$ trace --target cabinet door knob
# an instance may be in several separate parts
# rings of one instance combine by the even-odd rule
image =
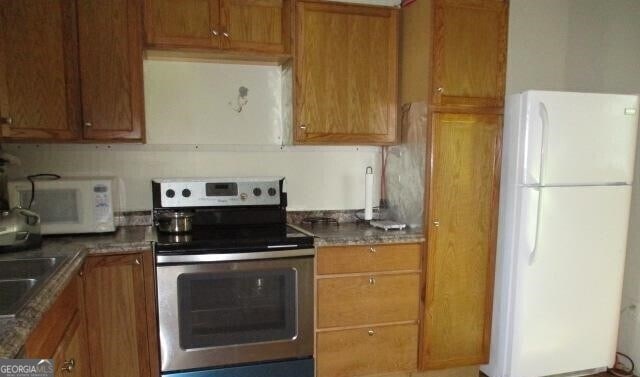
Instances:
[[[371,276],[370,278],[369,276],[369,284],[371,285],[375,285],[376,282],[375,277]]]
[[[61,371],[64,373],[71,373],[75,367],[76,361],[75,363],[75,359],[72,358],[63,362],[63,366],[61,367]]]
[[[433,220],[433,224],[435,227],[439,227],[440,225],[440,224],[439,220],[435,220],[434,222]]]
[[[222,33],[224,37],[229,38],[230,38],[230,34],[228,32],[224,32]]]
[[[219,33],[217,30],[213,29],[211,31],[212,36],[216,37],[217,35],[218,37]]]
[[[368,331],[368,335],[371,336],[375,335],[375,333],[373,329],[369,329]]]
[[[442,87],[440,87],[436,89],[439,94],[445,93],[444,92],[444,88]]]
[[[375,247],[370,247],[369,250],[370,253],[376,253],[376,251]]]
[[[141,263],[139,259],[137,258],[136,257],[135,262],[136,265],[140,265]]]
[[[0,124],[4,124],[11,125],[13,124],[13,120],[12,117],[8,116],[9,117],[0,117]]]
[[[93,126],[91,122],[85,122],[84,125],[86,127],[91,127]]]

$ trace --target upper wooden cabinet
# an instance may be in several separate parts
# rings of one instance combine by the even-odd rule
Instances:
[[[221,35],[218,27],[220,19],[219,14],[219,0],[145,0],[145,26],[147,43],[153,45],[213,48],[219,48]]]
[[[0,122],[2,138],[75,140],[81,136],[80,122],[79,91],[76,30],[76,9],[75,2],[71,0],[0,0]]]
[[[423,354],[420,362],[423,369],[432,369],[466,365],[482,364],[488,362],[491,326],[500,166],[502,117],[498,115],[456,114],[434,114],[429,138],[432,164],[426,223],[428,244],[426,274],[426,299],[423,332]]]
[[[142,41],[141,6],[137,0],[86,1],[81,0],[78,3],[78,12],[83,119],[84,137],[91,140],[144,140],[144,107],[142,78]]]
[[[503,106],[506,64],[507,2],[495,0],[435,0],[433,52],[432,103],[436,105],[453,105],[499,107]]]
[[[291,0],[145,0],[145,12],[147,43],[152,47],[167,48],[191,48],[285,54],[289,51],[291,22]]]
[[[0,0],[0,110],[1,136],[3,141],[144,141],[144,110],[142,78],[142,8],[138,0],[89,1],[59,0],[45,1],[29,0]]]
[[[397,137],[397,91],[399,10],[392,8],[321,2],[297,2],[296,14],[295,85],[295,118],[294,142],[301,144],[390,144],[395,142]]]

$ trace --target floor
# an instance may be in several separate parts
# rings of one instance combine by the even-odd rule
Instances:
[[[605,372],[594,375],[589,377],[612,377],[614,376]],[[485,377],[487,376],[482,373],[480,373],[480,377]]]

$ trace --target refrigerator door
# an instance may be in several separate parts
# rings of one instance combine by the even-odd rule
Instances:
[[[521,188],[522,196],[516,255],[516,268],[512,312],[512,350],[507,375],[513,377],[537,377],[599,368],[612,365],[616,348],[626,245],[631,191],[631,186],[592,186],[588,187],[571,187]]]
[[[633,178],[636,138],[638,123],[638,96],[538,91],[528,91],[523,94],[524,107],[519,124],[524,127],[523,164],[523,175],[520,181],[526,185],[583,185],[613,183],[631,183]]]

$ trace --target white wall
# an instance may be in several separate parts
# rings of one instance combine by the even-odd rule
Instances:
[[[282,141],[282,69],[276,66],[269,66],[146,60],[144,64],[144,82],[147,131],[147,140],[149,144],[202,144],[239,145],[280,145]],[[248,89],[248,94],[243,101],[243,108],[238,107],[240,86]]]
[[[569,0],[510,0],[506,90],[508,94],[515,93],[528,89],[537,89],[560,90],[565,89],[565,67],[567,56],[569,8]]]
[[[639,94],[640,87],[640,0],[511,0],[507,84],[508,94],[529,89],[565,90]],[[640,361],[640,152],[637,157],[635,187],[633,196],[623,297],[623,312],[621,318],[619,341],[619,350],[630,355],[636,362]]]

